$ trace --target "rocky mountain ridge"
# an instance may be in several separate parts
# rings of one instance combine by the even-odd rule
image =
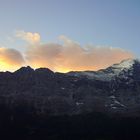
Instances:
[[[18,109],[30,114],[35,114],[40,115],[44,114],[56,116],[57,115],[74,115],[79,114],[96,112],[109,113],[116,113],[124,115],[132,115],[140,116],[139,107],[140,109],[140,61],[135,59],[130,59],[120,62],[122,63],[112,65],[106,69],[100,70],[96,72],[91,71],[79,72],[70,72],[65,74],[61,73],[55,73],[50,70],[46,68],[42,68],[34,70],[30,67],[23,67],[13,73],[9,72],[0,72],[0,105],[3,105],[12,110]]]

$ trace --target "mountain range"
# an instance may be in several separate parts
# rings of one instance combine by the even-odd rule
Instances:
[[[70,115],[84,113],[88,113],[96,111],[100,112],[117,113],[133,115],[139,115],[140,101],[140,61],[136,59],[130,59],[124,60],[119,64],[115,64],[105,69],[97,71],[90,71],[74,72],[62,73],[54,72],[46,68],[40,68],[35,70],[28,66],[27,67],[23,67],[13,73],[9,72],[0,72],[0,103],[7,105],[14,109],[16,107],[21,105],[23,106],[27,106],[28,109],[32,108],[32,111],[38,114],[58,115],[62,115],[66,114]]]
[[[64,139],[74,139],[90,139],[90,136],[98,138],[108,139],[116,136],[117,140],[123,135],[123,139],[127,138],[128,139],[133,130],[133,136],[139,134],[140,114],[140,61],[137,59],[127,59],[119,63],[98,71],[73,71],[66,73],[62,73],[54,72],[47,68],[32,69],[30,66],[23,67],[14,72],[0,72],[0,122],[0,131],[2,134],[17,135],[21,138],[21,136],[31,136],[40,138],[42,136],[49,140]],[[25,137],[22,138],[25,140]],[[125,131],[125,133],[121,132]]]

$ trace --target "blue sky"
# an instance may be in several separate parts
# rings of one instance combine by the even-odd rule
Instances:
[[[109,45],[114,47],[118,47],[122,48],[127,49],[133,52],[138,56],[140,49],[140,43],[139,39],[140,35],[140,0],[0,0],[0,32],[1,40],[0,38],[1,43],[10,45],[6,39],[6,37],[11,35],[16,30],[23,30],[33,32],[37,32],[41,34],[42,39],[44,42],[49,41],[55,40],[59,35],[65,35],[74,40],[82,44],[89,44],[87,43],[102,45]]]
[[[41,37],[41,42],[45,44],[48,42],[58,42],[58,38],[60,35],[64,35],[63,41],[64,39],[69,47],[70,43],[68,38],[77,42],[83,46],[89,44],[105,46],[110,46],[113,48],[121,48],[125,50],[133,53],[136,57],[140,58],[139,52],[140,52],[140,0],[0,0],[0,47],[9,48],[13,48],[19,52],[11,50],[6,51],[2,48],[0,51],[5,54],[0,58],[7,58],[5,59],[0,59],[0,65],[3,60],[3,67],[9,66],[9,64],[5,66],[5,64],[10,62],[10,66],[16,59],[14,58],[23,57],[20,55],[28,55],[24,53],[25,48],[21,47],[26,45],[25,41],[32,43],[35,36],[36,37],[42,36]],[[106,60],[102,60],[101,65],[99,68],[103,68],[120,61],[123,58],[128,58],[131,54],[123,52],[120,50],[102,49],[104,50],[95,47],[93,51],[90,47],[89,51],[91,56],[87,55],[86,58],[85,65],[89,62],[88,58],[94,56],[91,60],[87,68],[92,69],[97,68],[98,70],[98,64],[93,64],[91,68],[91,63],[106,53],[108,57],[104,56]],[[45,46],[43,49],[39,46],[42,52],[42,57],[39,63],[36,58],[32,58],[35,62],[35,64],[38,63],[40,67],[43,66],[47,67],[50,66],[51,62],[55,61],[58,59],[53,60],[56,56],[54,58],[53,53],[57,51],[64,52],[63,47],[59,50],[59,44],[56,48],[52,49],[49,55],[48,51]],[[75,65],[75,60],[71,61],[70,59],[74,56],[72,56],[67,58],[65,57],[62,59],[67,61],[64,64],[66,68],[70,66],[67,65],[70,61],[72,65],[69,69],[72,70],[74,66],[82,62],[78,59]],[[71,46],[70,53],[73,52],[72,48],[76,49],[74,42],[71,42]],[[48,57],[46,59],[46,55],[51,56],[51,58],[49,58],[50,64],[46,64]],[[20,31],[19,38],[15,37],[16,31]],[[34,48],[32,54],[37,56],[39,55]],[[16,57],[12,58],[9,52],[15,53]],[[78,69],[73,70],[83,70],[83,65],[81,64]],[[44,64],[42,66],[42,61],[45,58]],[[51,68],[56,70],[56,65]],[[107,66],[101,66],[106,62]],[[20,59],[24,62],[25,57]],[[37,38],[36,43],[40,41],[38,38]],[[64,56],[69,54],[65,52]],[[61,63],[57,62],[57,66]],[[98,57],[98,52],[101,54]],[[30,35],[33,37],[30,39]],[[29,65],[33,63],[29,62]],[[38,33],[36,35],[33,33]],[[78,49],[79,52],[82,51]],[[59,68],[62,69],[60,65]],[[109,60],[112,59],[112,62]],[[26,32],[30,32],[29,34]]]

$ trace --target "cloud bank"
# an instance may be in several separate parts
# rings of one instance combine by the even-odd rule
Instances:
[[[18,51],[14,49],[5,48],[1,47],[0,50],[0,70],[14,70],[24,65],[25,63],[24,59],[21,53]]]
[[[63,44],[55,44],[55,43],[40,45],[35,47],[31,47],[26,53],[26,58],[28,63],[35,68],[42,67],[48,67],[53,70],[56,71],[64,72],[71,71],[76,71],[93,70],[97,70],[108,67],[109,66],[115,63],[117,63],[125,59],[132,58],[133,56],[131,53],[119,48],[106,47],[102,46],[87,46],[83,47],[81,46],[77,43],[61,35],[60,39],[63,40]]]
[[[26,51],[21,53],[16,50],[12,49],[0,48],[0,65],[2,61],[4,66],[2,67],[10,68],[7,70],[11,70],[10,67],[16,67],[14,68],[24,65],[28,65],[34,68],[45,67],[49,68],[54,71],[62,72],[75,71],[96,70],[102,69],[107,67],[115,63],[117,63],[125,59],[131,58],[134,57],[132,53],[127,51],[120,48],[115,48],[103,46],[96,46],[92,45],[88,46],[82,46],[78,43],[64,36],[60,36],[59,39],[63,42],[61,43],[49,43],[43,44],[39,43],[40,41],[40,35],[36,33],[33,33],[21,31],[16,34],[16,35],[22,39],[28,42],[29,42],[29,46],[28,46]],[[0,71],[2,68],[1,66]]]

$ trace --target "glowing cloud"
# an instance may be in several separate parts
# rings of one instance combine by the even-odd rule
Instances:
[[[25,52],[21,54],[21,53],[16,50],[12,49],[0,48],[0,70],[14,70],[23,65],[29,65],[34,68],[45,67],[47,67],[55,71],[63,72],[74,71],[97,70],[105,68],[115,63],[117,63],[125,59],[132,58],[133,54],[129,52],[119,48],[115,48],[102,46],[80,46],[80,44],[70,39],[65,36],[60,36],[59,39],[63,42],[61,43],[57,43],[41,44],[40,41],[40,35],[37,33],[26,32],[22,31],[17,31],[16,36],[30,43],[29,47],[27,47]]]
[[[87,46],[83,47],[81,46],[77,43],[71,40],[64,36],[60,36],[59,38],[63,41],[62,45],[53,43],[49,44],[40,45],[33,47],[29,48],[26,53],[26,59],[28,63],[28,65],[30,65],[35,68],[42,67],[47,67],[55,71],[65,72],[72,71],[76,71],[93,70],[97,70],[108,67],[109,66],[115,63],[117,63],[124,59],[132,58],[133,57],[132,53],[131,53],[119,48],[106,47],[102,46],[98,47],[99,46]]]
[[[31,44],[36,44],[40,43],[40,34],[36,33],[27,32],[23,31],[17,31],[16,33],[16,37],[20,38],[26,41]]]
[[[10,70],[11,71],[15,70],[23,65],[24,65],[25,61],[24,63],[24,59],[21,53],[14,49],[2,48],[0,48],[0,71],[6,70]]]

